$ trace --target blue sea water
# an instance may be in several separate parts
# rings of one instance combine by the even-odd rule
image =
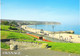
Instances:
[[[74,34],[80,34],[80,25],[30,25],[29,27],[37,29],[42,29],[48,31],[66,31],[73,30],[74,32]],[[53,26],[54,26],[54,27],[53,28]]]

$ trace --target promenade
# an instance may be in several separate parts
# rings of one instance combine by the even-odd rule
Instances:
[[[25,26],[27,25],[22,25],[21,27],[27,31],[29,31],[37,34],[49,36],[49,37],[54,38],[61,40],[67,41],[75,43],[80,43],[80,35],[73,34],[65,33],[57,33],[59,32],[55,33],[49,31],[45,31],[42,33],[40,29],[35,29]]]

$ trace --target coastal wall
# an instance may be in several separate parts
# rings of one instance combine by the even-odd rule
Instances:
[[[72,42],[76,43],[80,43],[80,35],[72,34],[68,33],[66,33],[70,31],[66,31],[56,32],[55,33],[48,31],[43,31],[43,32],[39,29],[35,29],[25,26],[27,25],[22,25],[21,27],[26,30],[32,32],[33,32],[37,34],[44,35],[50,36],[48,37],[55,38],[61,40]],[[71,31],[69,32],[73,33],[75,32]]]

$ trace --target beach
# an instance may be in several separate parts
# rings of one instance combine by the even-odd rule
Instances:
[[[46,35],[52,38],[55,38],[61,40],[68,41],[74,43],[80,43],[80,35],[74,34],[70,34],[65,32],[69,32],[67,31],[62,31],[62,33],[60,32],[56,32],[54,33],[50,31],[45,31],[38,29],[31,28],[26,25],[23,25],[20,27],[27,31],[31,32],[42,35]],[[73,33],[73,31],[69,31],[71,32]]]

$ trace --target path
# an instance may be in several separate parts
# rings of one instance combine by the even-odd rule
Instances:
[[[80,55],[67,53],[63,52],[60,52],[51,50],[38,48],[39,49],[26,49],[20,50],[10,51],[6,51],[8,53],[9,52],[18,52],[16,53],[20,52],[20,54],[2,54],[2,56],[80,56]],[[2,50],[2,53],[5,52],[5,50]]]

